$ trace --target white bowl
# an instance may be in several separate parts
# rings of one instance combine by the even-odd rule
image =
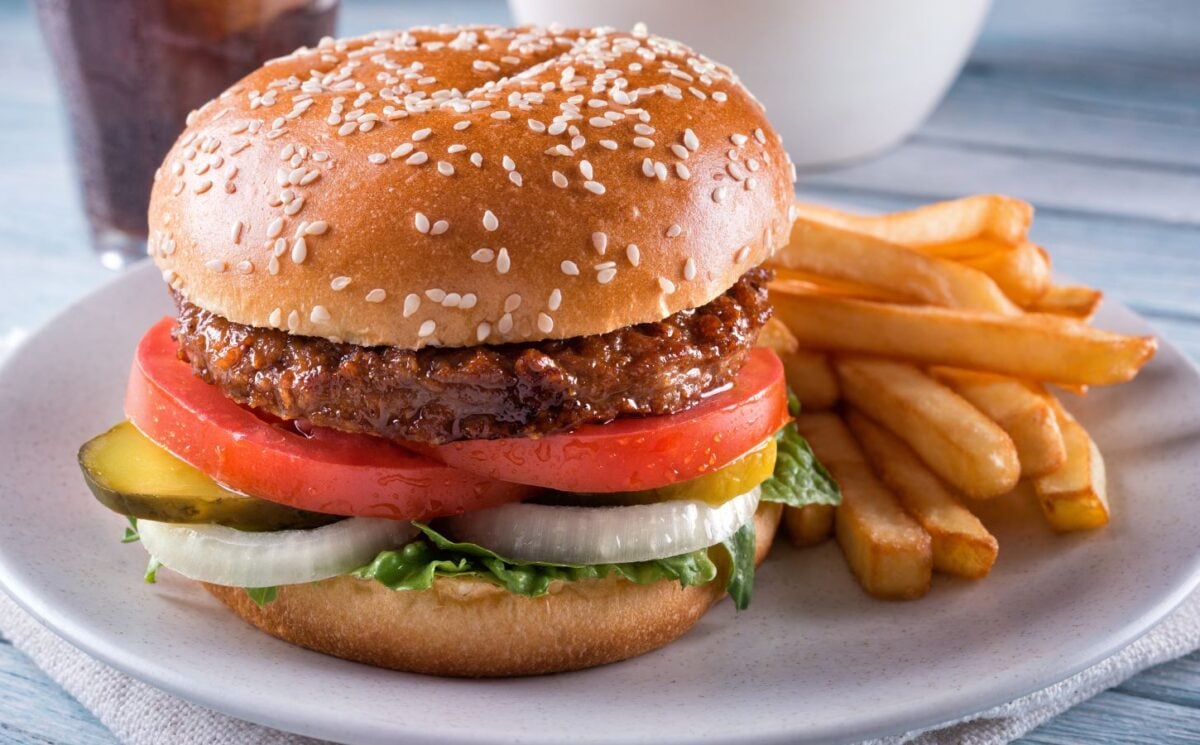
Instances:
[[[824,165],[873,155],[898,143],[918,128],[949,88],[975,42],[991,0],[755,0],[746,3],[723,0],[508,0],[517,23],[590,27],[606,25],[626,30],[643,21],[651,32],[683,41],[700,52],[733,68],[765,106],[797,165]]]

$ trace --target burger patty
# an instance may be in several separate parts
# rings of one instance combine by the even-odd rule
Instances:
[[[539,435],[565,431],[585,423],[607,422],[622,416],[672,414],[696,404],[705,392],[731,382],[771,313],[767,298],[768,269],[752,269],[720,297],[699,308],[681,311],[659,322],[634,325],[599,335],[518,344],[412,350],[384,346],[367,347],[235,323],[191,304],[175,293],[180,319],[175,333],[183,360],[190,362],[196,374],[237,402],[287,420],[304,419],[316,425],[424,443]]]

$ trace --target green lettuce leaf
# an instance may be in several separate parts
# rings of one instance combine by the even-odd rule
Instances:
[[[761,485],[763,501],[779,502],[792,507],[799,507],[811,504],[839,505],[841,501],[840,491],[835,480],[818,460],[809,445],[792,421],[776,433],[777,457],[773,475]]]
[[[277,599],[278,587],[270,586],[272,587],[252,588],[243,588],[247,594],[260,608]]]
[[[383,551],[369,564],[350,574],[361,579],[373,579],[395,590],[428,589],[437,576],[475,576],[502,587],[515,594],[538,596],[546,594],[552,582],[603,578],[614,574],[639,584],[647,584],[662,580],[676,580],[684,587],[711,582],[716,578],[717,569],[705,550],[658,560],[628,563],[592,565],[572,565],[510,560],[476,544],[453,541],[426,524],[414,523],[424,534],[400,549]]]
[[[725,587],[737,610],[743,610],[749,606],[754,586],[756,537],[755,523],[752,518],[732,536],[720,544],[727,553],[730,562],[729,577]]]

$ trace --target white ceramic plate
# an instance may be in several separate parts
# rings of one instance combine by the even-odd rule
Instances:
[[[124,521],[91,499],[74,464],[77,446],[121,418],[123,388],[136,339],[170,307],[155,269],[142,265],[76,305],[32,338],[0,374],[0,495],[0,580],[12,597],[65,639],[119,669],[194,702],[249,720],[310,735],[356,743],[413,742],[755,742],[844,741],[924,727],[982,710],[1065,678],[1131,642],[1179,603],[1200,579],[1200,418],[1200,375],[1168,344],[1134,383],[1069,402],[1107,455],[1114,519],[1109,528],[1087,535],[1054,536],[1038,520],[1009,515],[993,522],[1002,550],[993,574],[978,584],[936,577],[934,591],[917,603],[871,601],[859,590],[833,543],[801,553],[780,542],[760,574],[753,607],[737,617],[726,602],[679,642],[636,660],[569,675],[498,681],[449,680],[395,673],[346,662],[287,645],[246,626],[199,588],[163,571],[156,586],[141,583],[146,557],[140,546],[118,543]],[[1109,305],[1098,325],[1142,334],[1149,328],[1130,312]]]

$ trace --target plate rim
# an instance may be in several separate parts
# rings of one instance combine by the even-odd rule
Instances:
[[[966,718],[1060,683],[1110,657],[1148,633],[1200,587],[1200,552],[1179,570],[1184,579],[1117,628],[1092,643],[1075,660],[1023,683],[1016,674],[1006,686],[1002,682],[941,692],[934,703],[903,717],[879,708],[863,712],[849,729],[841,722],[804,730],[788,729],[743,731],[705,738],[711,742],[738,743],[842,742],[922,731]],[[0,589],[38,623],[86,654],[127,675],[185,700],[249,722],[296,734],[345,742],[345,725],[297,704],[274,711],[254,706],[248,697],[245,704],[213,684],[189,685],[186,674],[176,673],[152,660],[144,660],[91,632],[81,619],[61,618],[47,599],[16,577],[0,546]],[[145,281],[139,276],[157,271],[150,262],[142,262],[106,280],[35,328],[10,353],[0,368],[0,387],[15,373],[15,361],[26,346],[55,327],[94,298],[125,284]],[[481,731],[464,729],[438,734],[438,742],[454,745],[475,745],[498,740]],[[1179,361],[1200,388],[1200,366],[1157,331],[1160,357],[1165,353]],[[372,730],[354,730],[355,742],[382,742],[395,737],[394,723],[358,721]],[[1109,307],[1150,327],[1148,320],[1120,301],[1109,300]],[[558,743],[553,732],[522,735],[522,743]],[[694,742],[692,738],[662,733],[659,739],[664,745]],[[595,733],[595,742],[626,742],[632,740]]]

